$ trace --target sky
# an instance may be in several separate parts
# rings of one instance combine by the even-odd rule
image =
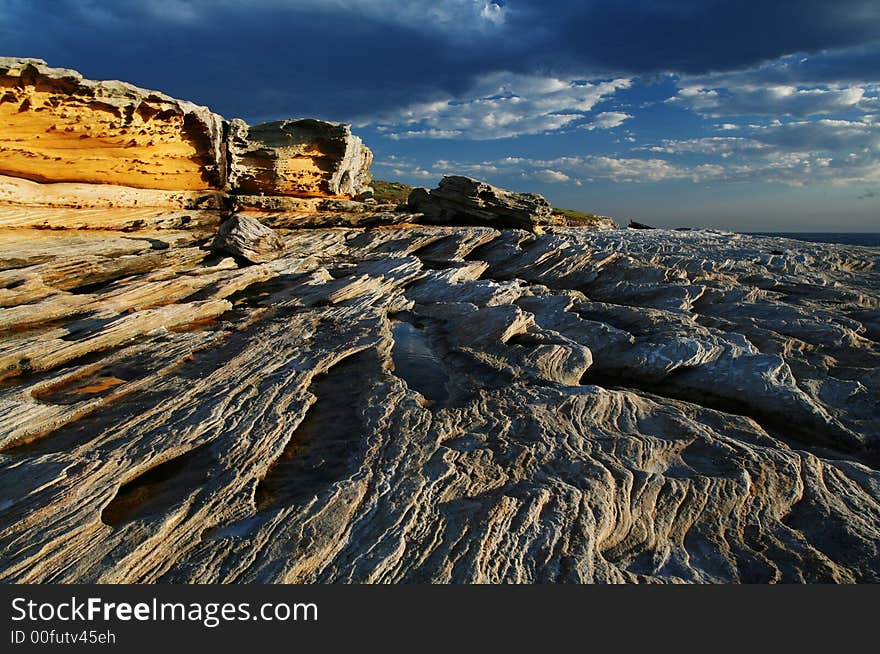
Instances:
[[[75,68],[91,79],[120,79],[206,105],[228,118],[241,117],[251,123],[290,117],[312,117],[349,122],[375,153],[374,177],[433,188],[444,174],[466,174],[509,189],[542,193],[555,205],[666,227],[706,227],[750,231],[880,231],[880,3],[876,0],[569,0],[103,0],[0,0],[0,55],[38,57],[57,67]]]

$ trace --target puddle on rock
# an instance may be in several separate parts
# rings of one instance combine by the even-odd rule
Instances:
[[[449,397],[448,385],[449,377],[443,363],[429,343],[429,338],[424,328],[406,321],[396,320],[392,324],[392,331],[394,342],[392,353],[395,374],[406,382],[409,387],[419,393],[431,403],[442,403],[447,401]]]
[[[213,454],[207,446],[203,445],[165,461],[147,470],[120,487],[113,499],[102,511],[101,521],[109,526],[116,527],[148,515],[161,513],[185,499],[194,489],[202,486],[207,478],[208,470],[215,460]]]
[[[380,364],[374,353],[363,353],[351,356],[331,367],[324,375],[317,376],[310,387],[317,399],[295,430],[280,456],[274,461],[256,489],[255,502],[258,510],[281,506],[302,505],[336,482],[348,477],[356,470],[365,446],[366,436],[360,415],[362,403],[370,400],[364,397],[365,381],[370,376],[370,365],[378,373]]]
[[[104,366],[83,375],[72,375],[51,386],[32,392],[32,397],[40,402],[59,405],[69,405],[103,396],[108,394],[119,386],[144,375],[149,369],[144,355],[138,355],[132,359],[120,361]]]
[[[64,400],[60,403],[72,403],[101,394],[111,389],[116,386],[126,383],[127,381],[114,376],[96,376],[81,384],[73,387],[66,390]]]

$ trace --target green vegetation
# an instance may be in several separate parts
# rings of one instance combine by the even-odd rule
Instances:
[[[568,223],[573,225],[580,224],[593,224],[603,219],[604,217],[595,214],[568,209],[553,208],[552,210],[555,215],[563,217]]]
[[[379,180],[374,180],[370,183],[374,191],[374,198],[380,204],[401,204],[406,203],[410,192],[413,187],[402,183]]]
[[[580,221],[591,221],[595,220],[597,216],[593,214],[570,209],[553,208],[553,213],[563,216],[571,220]]]

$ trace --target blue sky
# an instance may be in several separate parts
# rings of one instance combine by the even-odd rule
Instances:
[[[795,1],[680,0],[551,2],[536,0],[157,0],[0,0],[0,55],[44,57],[53,66],[76,68],[90,78],[125,80],[206,105],[224,115],[254,122],[292,116],[311,116],[351,122],[376,155],[375,177],[434,187],[442,174],[468,174],[508,188],[540,192],[555,204],[665,226],[701,226],[760,231],[880,231],[880,3],[875,0]]]

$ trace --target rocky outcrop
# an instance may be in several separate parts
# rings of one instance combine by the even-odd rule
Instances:
[[[630,229],[650,230],[655,228],[652,226],[632,220],[630,220],[627,226]]]
[[[314,120],[288,120],[248,127],[241,119],[229,122],[206,108],[121,82],[87,80],[73,70],[51,68],[39,59],[0,58],[0,206],[26,206],[31,222],[14,221],[14,227],[89,225],[87,213],[70,219],[68,209],[100,209],[101,218],[92,228],[122,229],[140,219],[144,209],[218,211],[232,205],[255,210],[290,199],[349,199],[369,191],[371,153],[347,125]],[[151,228],[169,224],[165,218],[145,221]],[[135,216],[127,209],[142,212]]]
[[[299,119],[270,122],[248,127],[243,121],[235,120],[230,124],[229,152],[230,184],[233,193],[248,195],[274,195],[304,197],[326,197],[349,198],[364,192],[369,186],[372,154],[357,136],[353,135],[349,125],[309,119]]]
[[[531,193],[518,193],[497,188],[485,182],[462,176],[444,176],[437,188],[431,190],[416,188],[409,195],[408,203],[411,210],[424,214],[424,222],[434,224],[477,224],[528,229],[553,223],[552,210],[549,204],[542,196]]]
[[[126,233],[0,231],[0,552],[0,582],[880,582],[880,258],[875,250],[701,231],[594,231],[556,227],[547,235],[482,227],[419,227],[280,231],[287,252],[272,262],[254,265],[211,254],[192,230]]]
[[[592,214],[584,214],[577,212],[578,215],[572,216],[574,212],[560,213],[553,212],[553,224],[566,227],[581,227],[595,230],[604,231],[611,230],[620,228],[612,217]]]
[[[235,214],[222,222],[212,244],[213,249],[239,257],[251,263],[262,263],[276,259],[284,253],[285,247],[284,241],[276,232],[262,224],[255,218],[239,214]]]
[[[118,81],[91,82],[72,70],[51,68],[40,59],[0,58],[0,174],[40,182],[72,182],[116,185],[145,189],[196,191],[224,188],[226,173],[222,118],[206,108]]]

